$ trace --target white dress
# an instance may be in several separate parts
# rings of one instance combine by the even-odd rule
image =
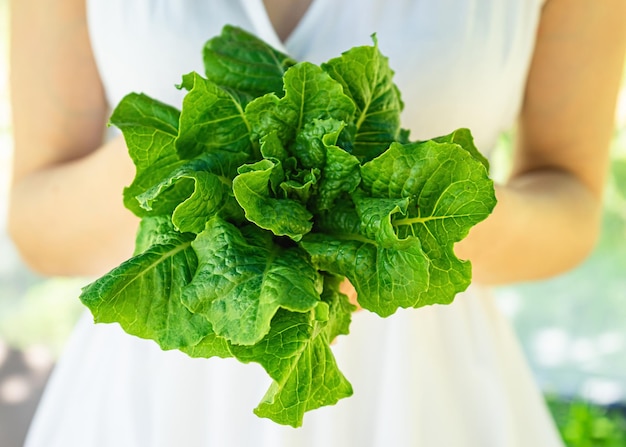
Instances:
[[[384,447],[395,446],[448,447],[558,447],[562,445],[509,324],[499,312],[488,292],[474,285],[450,305],[404,310],[385,320],[364,310],[354,315],[350,334],[333,345],[339,367],[353,385],[354,395],[334,405],[306,413],[302,428],[283,427],[251,413],[263,396],[271,380],[257,364],[243,365],[232,359],[192,359],[177,351],[162,352],[155,343],[126,335],[118,325],[94,325],[88,313],[82,318],[51,378],[31,428],[26,447],[270,447]],[[141,91],[178,107],[182,94],[174,87],[189,70],[202,71],[201,48],[207,39],[219,33],[225,23],[241,26],[302,61],[323,62],[356,45],[371,44],[371,35],[376,32],[381,51],[388,56],[404,99],[403,127],[410,128],[414,139],[440,136],[462,126],[472,129],[479,149],[489,151],[502,131],[510,127],[518,113],[541,7],[541,0],[315,0],[283,47],[273,29],[260,0],[89,0],[88,18],[93,48],[110,103],[114,106],[127,92]]]

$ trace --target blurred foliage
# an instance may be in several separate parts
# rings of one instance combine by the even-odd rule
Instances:
[[[568,401],[549,395],[546,399],[560,433],[567,447],[626,447],[626,408],[605,408],[582,400]]]
[[[0,338],[12,348],[24,350],[31,346],[43,346],[55,357],[59,354],[66,342],[72,329],[80,315],[84,312],[84,308],[77,298],[85,281],[77,279],[59,278],[44,279],[40,278],[30,278],[30,286],[24,291],[10,289],[11,282],[4,281],[0,277]]]

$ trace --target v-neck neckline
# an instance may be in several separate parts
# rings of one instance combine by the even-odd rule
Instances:
[[[247,0],[248,10],[248,14],[254,25],[259,36],[275,47],[280,48],[285,50],[298,40],[300,35],[309,27],[309,23],[317,13],[316,12],[319,8],[323,0],[312,0],[306,10],[285,39],[281,39],[271,20],[263,0]]]
[[[276,5],[281,3],[279,2],[275,2],[274,9],[269,9],[268,4],[269,0],[261,0],[267,17],[275,34],[276,34],[282,43],[286,45],[305,19],[315,2],[315,0],[307,0],[309,1],[299,0],[294,3],[300,9],[296,11],[288,11],[292,7],[291,5],[284,8],[280,8]],[[282,17],[282,11],[286,11],[287,15]],[[280,35],[285,32],[285,37]],[[286,26],[288,29],[280,29]],[[291,17],[295,14],[298,17]],[[279,17],[275,17],[277,13]],[[274,22],[277,18],[278,22]]]

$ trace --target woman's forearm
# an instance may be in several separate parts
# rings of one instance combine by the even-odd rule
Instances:
[[[122,138],[118,137],[96,150],[81,158],[29,173],[16,180],[10,197],[9,230],[26,263],[39,273],[54,275],[95,275],[103,273],[131,255],[137,223],[137,218],[123,207],[122,190],[133,180],[134,168]]]
[[[562,171],[548,169],[519,175],[505,185],[496,187],[498,202],[492,215],[472,229],[468,237],[456,245],[455,250],[459,258],[471,260],[473,267],[473,277],[476,282],[493,285],[547,278],[568,270],[580,263],[593,249],[599,234],[602,208],[601,199],[574,176]]]

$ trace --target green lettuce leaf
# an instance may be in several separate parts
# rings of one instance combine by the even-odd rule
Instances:
[[[351,99],[344,94],[341,85],[324,72],[319,66],[306,62],[301,62],[289,68],[284,74],[284,97],[280,98],[274,94],[267,94],[256,99],[247,105],[245,113],[247,119],[251,126],[253,137],[260,138],[275,131],[283,144],[287,147],[294,141],[299,132],[303,130],[306,124],[317,119],[331,119],[347,122],[353,119],[355,107]]]
[[[340,147],[333,145],[326,145],[326,162],[321,175],[320,183],[315,206],[318,212],[328,211],[332,209],[339,198],[343,195],[354,192],[361,182],[360,169],[360,164],[359,160]]]
[[[205,230],[197,236],[192,245],[198,257],[199,264],[193,280],[183,289],[182,301],[195,314],[203,315],[210,322],[216,334],[235,344],[250,345],[258,342],[269,332],[271,320],[280,307],[296,312],[307,312],[319,304],[322,284],[322,277],[307,261],[306,254],[296,247],[283,247],[274,243],[270,233],[247,227],[245,236],[238,228],[215,216],[208,222]]]
[[[344,93],[348,95],[356,104],[355,133],[352,153],[361,159],[368,160],[373,158],[386,150],[390,143],[398,139],[400,132],[400,113],[403,108],[400,92],[393,82],[393,72],[389,67],[387,58],[383,56],[376,45],[355,47],[321,65],[325,72],[342,85]]]
[[[180,118],[179,131],[175,143],[177,152],[181,158],[190,159],[202,153],[211,152],[215,150],[251,153],[252,147],[249,137],[249,125],[244,115],[243,107],[239,99],[210,81],[193,72],[184,76],[181,87],[189,90],[183,100],[183,106]]]
[[[224,151],[214,151],[207,154],[203,154],[196,158],[187,162],[153,187],[136,197],[141,207],[147,210],[151,210],[152,204],[169,191],[174,185],[178,187],[178,191],[189,191],[189,195],[185,196],[182,192],[178,193],[178,203],[171,214],[173,223],[177,231],[199,233],[204,230],[206,222],[214,215],[218,215],[230,221],[239,222],[243,220],[243,211],[236,201],[232,191],[232,174],[238,165],[247,159],[247,155],[243,153],[235,153]],[[185,183],[192,185],[180,189],[180,185]]]
[[[347,297],[339,292],[339,280],[328,276],[324,282],[323,303],[329,307],[324,319],[316,319],[314,313],[299,313],[279,311],[272,322],[271,330],[262,342],[250,347],[238,346],[231,346],[232,353],[242,362],[255,362],[261,364],[273,380],[272,384],[260,404],[254,411],[258,416],[269,418],[279,423],[296,427],[301,426],[305,412],[327,405],[333,405],[341,399],[353,394],[351,385],[338,368],[330,344],[338,334],[347,334],[351,312],[355,309],[348,301]]]
[[[305,124],[303,129],[297,134],[294,146],[293,154],[304,168],[321,168],[324,166],[326,157],[326,148],[331,145],[335,145],[339,135],[345,126],[344,122],[333,119],[326,119],[322,120],[316,119]]]
[[[118,322],[127,333],[140,337],[154,340],[165,350],[194,345],[212,331],[210,324],[203,316],[191,312],[182,304],[181,297],[183,288],[190,283],[197,266],[197,258],[191,246],[193,235],[179,233],[173,229],[167,218],[151,217],[143,219],[138,236],[138,248],[146,248],[104,276],[84,288],[79,299],[91,310],[96,322],[107,323]]]
[[[485,156],[481,154],[477,147],[475,146],[473,137],[470,130],[466,128],[461,128],[454,131],[450,134],[435,138],[433,138],[433,141],[441,143],[455,143],[468,152],[472,157],[483,165],[488,172],[489,170],[489,161]]]
[[[131,93],[125,96],[115,109],[110,118],[110,122],[121,130],[128,148],[130,156],[136,166],[136,174],[132,184],[124,189],[124,205],[140,218],[148,215],[169,214],[178,203],[179,191],[171,190],[168,195],[163,195],[158,202],[154,203],[149,211],[141,207],[135,197],[151,188],[183,163],[178,157],[174,144],[178,134],[179,110],[142,94]],[[189,194],[186,190],[181,194]]]
[[[339,370],[325,335],[319,334],[310,342],[304,344],[304,349],[292,361],[285,365],[277,362],[277,369],[281,374],[280,380],[275,380],[259,405],[255,410],[255,414],[261,417],[267,417],[279,423],[296,427],[301,426],[304,413],[323,406],[336,404],[340,399],[351,396],[353,392],[351,385]]]
[[[315,234],[302,240],[302,245],[311,256],[312,262],[322,270],[347,277],[355,288],[360,306],[384,317],[391,315],[400,307],[417,307],[419,293],[427,289],[429,284],[428,260],[424,255],[418,239],[414,238],[398,241],[394,247],[383,247],[370,240],[356,234],[347,234],[340,237],[322,234]]]
[[[469,262],[458,260],[452,246],[467,235],[471,227],[488,216],[496,203],[493,185],[483,164],[474,158],[470,152],[457,144],[428,141],[404,145],[395,143],[383,154],[361,167],[363,189],[373,197],[390,198],[408,198],[410,202],[403,216],[394,216],[392,222],[399,239],[417,237],[430,263],[430,278],[428,290],[419,294],[417,305],[437,303],[445,304],[451,302],[456,294],[466,289],[471,281],[471,266]]]
[[[236,27],[227,25],[223,29],[221,35],[209,40],[203,50],[203,58],[207,78],[222,87],[226,87],[252,98],[272,92],[282,97],[283,85],[283,75],[290,66],[295,65],[296,61],[287,55],[275,49],[256,37]]]
[[[246,218],[260,227],[271,231],[278,236],[287,236],[296,241],[300,240],[304,234],[308,233],[312,227],[312,215],[303,204],[295,200],[287,198],[276,198],[271,190],[272,177],[284,178],[281,163],[277,160],[265,159],[255,164],[242,166],[241,173],[234,178],[232,187],[236,200],[244,210]]]
[[[269,333],[258,343],[248,346],[232,344],[212,333],[195,346],[181,349],[193,357],[234,357],[244,363],[254,362],[260,364],[273,380],[271,385],[258,407],[254,411],[258,416],[269,418],[279,423],[296,427],[301,426],[306,412],[322,406],[333,405],[341,399],[352,395],[352,387],[338,368],[329,344],[339,335],[348,335],[351,315],[355,308],[339,290],[341,278],[326,275],[324,279],[324,287],[321,297],[323,306],[319,305],[311,312],[295,312],[279,309],[273,318]],[[320,308],[327,310],[319,312]]]

